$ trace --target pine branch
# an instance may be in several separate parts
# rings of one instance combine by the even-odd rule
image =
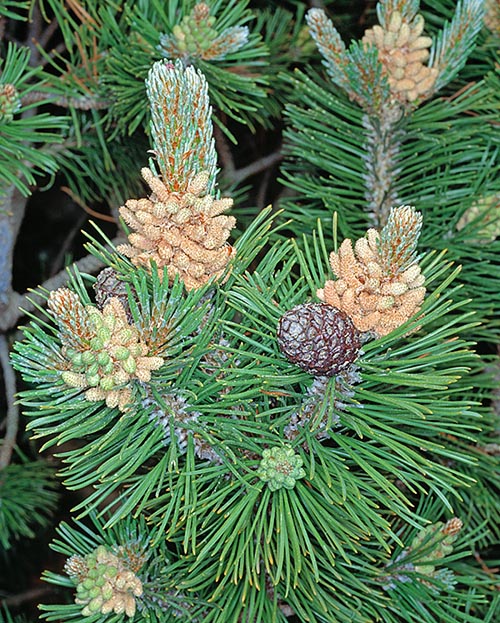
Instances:
[[[67,97],[61,96],[53,98],[51,103],[57,106],[65,108],[72,108],[80,110],[97,110],[109,108],[111,102],[104,100],[100,100],[96,98],[82,96],[80,97]],[[21,98],[22,105],[26,106],[41,102],[47,103],[49,99],[48,93],[32,91]]]
[[[405,135],[399,112],[390,107],[381,109],[379,117],[363,116],[363,125],[365,132],[365,141],[363,146],[366,151],[364,158],[366,170],[364,178],[366,187],[365,193],[366,207],[376,227],[384,225],[388,217],[390,209],[401,202],[397,191],[394,187],[394,180],[397,175],[400,164],[400,153],[401,143]]]
[[[32,314],[43,301],[43,295],[36,291],[31,291],[21,294],[13,292],[8,305],[2,312],[2,320],[0,323],[0,331],[7,331],[15,327],[20,318],[27,314]],[[86,274],[94,274],[104,267],[105,263],[101,258],[91,255],[87,255],[74,263],[71,267]],[[66,284],[70,278],[70,274],[67,267],[66,267],[39,286],[40,292],[56,290]],[[38,300],[36,302],[32,299],[35,294],[42,297],[42,301]],[[112,241],[114,245],[122,241],[121,236]]]
[[[385,0],[376,7],[380,23],[347,48],[323,11],[314,8],[308,18],[330,78],[320,78],[313,67],[276,80],[276,92],[265,106],[270,70],[289,69],[312,53],[288,11],[262,12],[253,27],[247,1],[118,2],[106,8],[86,0],[46,0],[60,26],[67,54],[51,67],[62,75],[47,90],[49,98],[96,97],[113,103],[107,111],[69,108],[75,120],[66,143],[38,148],[53,151],[72,191],[87,204],[89,197],[122,198],[129,245],[116,245],[102,233],[88,237],[89,262],[104,268],[95,278],[89,266],[71,268],[64,288],[49,282],[31,304],[30,320],[11,357],[26,386],[20,397],[32,436],[57,449],[65,488],[83,493],[70,513],[82,519],[60,524],[52,548],[66,559],[62,569],[45,573],[43,578],[68,592],[60,602],[41,606],[46,621],[90,620],[102,623],[136,620],[222,623],[248,621],[352,621],[479,623],[493,618],[498,604],[494,560],[474,561],[473,551],[489,547],[499,535],[497,417],[487,405],[493,387],[474,342],[498,337],[498,323],[479,323],[498,308],[498,246],[489,227],[495,207],[498,140],[492,131],[498,108],[494,77],[453,98],[433,99],[438,68],[426,64],[431,44],[415,1]],[[273,226],[268,207],[241,233],[235,232],[230,199],[218,196],[211,105],[218,111],[219,129],[228,137],[234,121],[267,124],[286,96],[295,99],[288,109],[287,182],[298,196],[287,212],[298,218]],[[24,491],[7,509],[20,513],[23,535],[34,529],[25,519],[33,497],[29,479],[14,470],[7,491]],[[150,188],[133,190],[147,147],[130,135],[149,117],[144,95],[149,96],[153,156],[141,175]],[[240,181],[279,162],[277,151],[237,170],[230,153],[225,172]],[[283,48],[287,40],[300,47],[276,61],[264,57]],[[34,514],[46,523],[50,500],[45,496]],[[459,34],[473,41],[471,22]],[[15,92],[5,89],[5,103],[15,103]]]
[[[0,471],[4,469],[9,465],[14,447],[16,443],[19,421],[19,410],[14,398],[16,393],[16,381],[14,373],[9,360],[9,351],[7,339],[2,334],[0,337],[0,363],[3,373],[3,379],[5,390],[5,395],[7,406],[6,431],[5,435],[0,446]]]
[[[228,177],[229,181],[235,184],[239,184],[248,178],[258,173],[260,173],[274,166],[281,161],[283,157],[281,150],[278,150],[253,162],[246,166],[236,170]]]
[[[1,603],[5,607],[17,608],[27,602],[32,602],[48,595],[51,591],[50,587],[44,586],[40,586],[12,595],[10,595],[4,598]],[[5,623],[22,623],[16,619],[11,619],[7,616]],[[0,621],[2,621],[2,613],[0,610]]]
[[[14,304],[12,300],[15,296],[13,291],[12,280],[12,274],[14,250],[18,234],[23,220],[26,203],[26,199],[21,193],[16,186],[11,185],[4,196],[4,209],[0,211],[0,307],[3,317],[8,315],[8,309]]]

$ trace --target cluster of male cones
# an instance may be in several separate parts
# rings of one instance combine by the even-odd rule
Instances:
[[[429,95],[433,88],[439,73],[438,68],[425,66],[424,62],[428,60],[430,54],[429,49],[432,44],[432,38],[423,35],[425,23],[423,16],[419,14],[409,23],[398,10],[393,10],[386,28],[376,25],[366,31],[361,41],[365,44],[375,45],[379,53],[379,58],[388,80],[391,93],[395,99],[404,104],[413,102],[419,98]]]

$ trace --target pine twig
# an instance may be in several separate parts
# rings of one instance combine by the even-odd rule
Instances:
[[[52,48],[49,54],[47,54],[45,58],[40,60],[39,65],[40,67],[45,68],[50,62],[52,60],[58,56],[63,54],[67,49],[66,42],[62,41]]]
[[[366,167],[365,182],[366,186],[365,195],[368,208],[377,227],[381,227],[385,225],[391,207],[401,203],[393,186],[397,171],[401,141],[403,135],[402,131],[395,128],[400,115],[397,107],[386,106],[382,109],[379,118],[374,118],[365,114],[363,118],[363,124],[366,131],[364,146],[367,154],[365,160]]]
[[[483,571],[493,579],[495,579],[495,574],[496,574],[500,571],[500,567],[496,567],[494,568],[488,567],[480,555],[476,550],[473,554],[473,555],[476,561],[480,566]],[[500,591],[500,586],[499,589]]]
[[[66,97],[62,96],[51,100],[50,94],[39,91],[31,91],[22,97],[22,104],[26,105],[42,101],[50,100],[52,104],[65,108],[71,107],[80,110],[99,110],[108,108],[111,103],[107,100],[85,96],[75,97]]]
[[[264,173],[260,184],[258,190],[256,198],[256,205],[259,209],[263,209],[266,204],[266,197],[269,186],[271,170],[267,169]]]
[[[85,212],[91,216],[100,220],[107,222],[116,223],[117,219],[113,216],[108,215],[94,210],[81,200],[69,187],[65,186],[61,186],[60,189],[65,193]]]
[[[34,291],[29,291],[21,295],[21,294],[13,292],[9,304],[3,311],[2,317],[0,321],[0,331],[6,331],[13,328],[18,321],[22,316],[35,310],[35,306],[31,299],[38,292]],[[97,272],[105,266],[101,259],[89,254],[72,264],[81,272],[93,274]],[[46,280],[40,287],[50,291],[58,289],[67,283],[69,276],[66,267],[54,276]],[[122,237],[118,237],[113,240],[114,245],[124,242]]]
[[[233,174],[235,170],[235,165],[231,149],[226,137],[217,124],[213,124],[213,131],[217,150],[220,161],[222,165],[222,174],[230,178]]]
[[[276,151],[253,162],[246,166],[236,170],[229,176],[232,183],[237,184],[256,174],[266,170],[270,168],[281,161],[283,157],[281,149]]]
[[[42,597],[44,597],[48,594],[53,592],[53,589],[50,587],[42,586],[38,586],[20,593],[13,595],[7,597],[0,602],[4,606],[12,608],[18,607],[24,603],[37,600]]]
[[[59,27],[59,24],[55,18],[46,26],[46,27],[42,33],[41,33],[39,38],[37,42],[40,47],[44,49],[48,46],[49,42]]]
[[[18,235],[24,216],[27,200],[15,186],[11,185],[3,195],[3,204],[0,213],[0,330],[8,315],[8,310],[11,306],[15,297],[12,285],[12,270],[14,250]]]
[[[86,214],[82,211],[72,224],[72,225],[68,230],[51,265],[48,275],[53,276],[59,272],[65,263],[64,261],[76,236],[80,231],[87,219]]]
[[[11,459],[17,436],[19,421],[19,410],[14,399],[16,392],[16,380],[14,372],[9,359],[9,349],[7,339],[4,335],[0,335],[0,365],[2,365],[7,406],[6,433],[0,448],[0,471],[8,466]]]
[[[5,30],[7,21],[5,17],[1,16],[3,17],[0,17],[0,40],[1,42],[4,38],[5,34]]]
[[[37,47],[36,42],[40,37],[42,33],[43,18],[38,3],[33,6],[30,18],[28,22],[28,29],[25,40],[24,45],[27,45],[31,49],[30,65],[34,67],[38,66],[40,59],[40,53]]]

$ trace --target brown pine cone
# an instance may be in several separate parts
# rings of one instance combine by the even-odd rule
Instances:
[[[287,359],[312,374],[328,376],[333,376],[350,365],[358,356],[361,345],[360,334],[347,315],[330,305],[323,303],[304,303],[296,306],[284,314],[279,321],[277,337],[280,349]]]

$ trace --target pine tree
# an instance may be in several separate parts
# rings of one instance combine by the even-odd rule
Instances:
[[[41,172],[59,172],[82,201],[104,196],[118,208],[126,240],[112,240],[95,225],[85,246],[99,271],[69,267],[67,283],[39,290],[26,313],[32,318],[13,347],[12,364],[27,386],[19,394],[30,436],[52,450],[64,489],[81,493],[51,544],[60,561],[43,579],[59,588],[58,598],[40,606],[44,620],[244,622],[494,622],[500,606],[493,548],[499,541],[499,425],[495,409],[492,348],[498,343],[497,239],[498,137],[495,131],[499,76],[491,53],[499,34],[491,6],[473,0],[420,9],[416,1],[379,2],[376,23],[347,48],[325,11],[311,8],[304,18],[313,40],[302,27],[303,4],[293,13],[280,7],[251,14],[247,1],[179,2],[66,3],[48,0],[40,8],[59,25],[69,57],[49,58],[51,70],[28,70],[28,53],[9,47],[2,82],[2,120],[13,150],[21,138],[15,124],[39,117],[46,122],[44,140],[26,133],[24,168],[16,169],[10,158],[0,168],[7,191],[27,194]],[[253,209],[251,219],[233,204],[244,197],[217,170],[242,129],[276,125],[285,103],[287,156],[282,175],[297,197],[284,196],[282,213]],[[13,451],[7,436],[1,448],[0,539],[5,549],[47,523],[57,504],[52,470]],[[37,94],[36,116],[22,115],[24,85]],[[291,65],[314,55],[314,40],[322,62],[292,73]],[[5,18],[22,17],[17,3],[5,3]],[[45,105],[64,107],[70,114],[54,117]]]

